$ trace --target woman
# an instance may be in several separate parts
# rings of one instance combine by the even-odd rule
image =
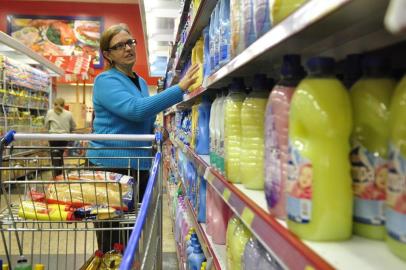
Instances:
[[[132,69],[136,61],[136,41],[131,34],[127,26],[122,23],[108,28],[102,35],[100,41],[100,48],[107,63],[107,70],[97,76],[94,83],[93,98],[95,117],[93,121],[93,132],[99,134],[152,134],[156,114],[181,101],[184,93],[197,79],[198,65],[193,66],[179,83],[154,96],[149,96],[147,84],[144,79],[137,75]],[[116,150],[100,149],[88,149],[87,154],[91,165],[102,166],[107,170],[124,174],[128,174],[129,159],[102,158],[106,157],[135,157],[129,162],[132,169],[130,173],[138,179],[136,171],[139,170],[139,194],[141,199],[148,180],[148,171],[151,166],[151,160],[143,158],[138,161],[137,157],[148,157],[152,155],[151,150],[129,149]],[[89,146],[102,148],[117,147],[140,147],[151,146],[150,142],[106,141],[93,141]],[[106,233],[98,233],[99,248],[105,251],[109,251],[117,236],[111,236]],[[113,170],[109,168],[122,168]],[[108,239],[113,241],[104,241]]]
[[[76,128],[76,124],[71,113],[64,109],[65,102],[63,98],[56,98],[54,102],[54,108],[48,111],[45,120],[45,126],[49,133],[55,133],[59,134],[66,133],[70,133]],[[49,145],[52,147],[62,147],[51,150],[51,155],[52,165],[55,167],[59,167],[63,166],[63,159],[64,147],[68,146],[68,141],[49,141]],[[58,175],[62,173],[62,169],[54,169],[54,176]]]

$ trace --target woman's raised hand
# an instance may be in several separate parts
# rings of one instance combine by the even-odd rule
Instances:
[[[188,90],[190,86],[194,84],[196,81],[198,77],[198,75],[197,73],[199,69],[199,65],[198,64],[194,64],[194,65],[190,67],[184,76],[180,81],[178,84],[180,88],[184,91]]]

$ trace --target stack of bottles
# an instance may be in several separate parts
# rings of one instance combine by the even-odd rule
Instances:
[[[186,239],[183,252],[185,257],[186,265],[186,269],[191,270],[199,270],[201,269],[203,264],[206,260],[205,256],[202,250],[202,248],[196,233],[192,228],[189,233],[186,237]]]
[[[233,216],[228,223],[226,234],[226,236],[227,269],[241,269],[276,270],[283,269],[280,265],[264,248],[252,235],[248,228],[235,216]]]

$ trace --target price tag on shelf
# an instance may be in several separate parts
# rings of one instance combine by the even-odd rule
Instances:
[[[231,194],[230,190],[228,188],[224,188],[223,194],[222,195],[225,200],[225,201],[229,201],[229,197],[230,199]]]
[[[203,177],[208,181],[208,182],[213,183],[214,179],[215,179],[215,175],[212,173],[211,168],[212,167],[206,167],[206,169]]]
[[[251,209],[247,207],[246,206],[243,210],[242,215],[241,213],[241,218],[246,224],[246,226],[247,224],[250,228],[253,221],[255,216]]]

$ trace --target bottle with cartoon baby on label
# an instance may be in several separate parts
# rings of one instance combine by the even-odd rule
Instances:
[[[386,225],[387,233],[386,238],[387,244],[392,252],[406,262],[406,173],[406,74],[395,90],[391,103],[390,109],[389,128],[389,139],[390,145],[389,154],[388,175],[386,207]]]
[[[347,90],[334,76],[335,63],[332,58],[322,57],[316,57],[310,59],[307,63],[309,74],[298,86],[292,97],[289,120],[289,148],[288,177],[286,185],[287,199],[287,223],[290,230],[300,237],[308,240],[325,241],[347,240],[351,235],[352,223],[352,197],[349,155],[350,151],[349,141],[352,127],[351,105]]]
[[[389,110],[390,102],[395,85],[395,81],[385,74],[388,68],[383,58],[372,56],[366,56],[363,60],[363,76],[355,83],[351,89],[350,94],[352,105],[354,121],[354,126],[351,140],[352,148],[350,157],[351,159],[354,197],[353,230],[355,234],[365,237],[378,240],[383,240],[385,236],[385,207],[387,172],[388,137],[389,135]]]

